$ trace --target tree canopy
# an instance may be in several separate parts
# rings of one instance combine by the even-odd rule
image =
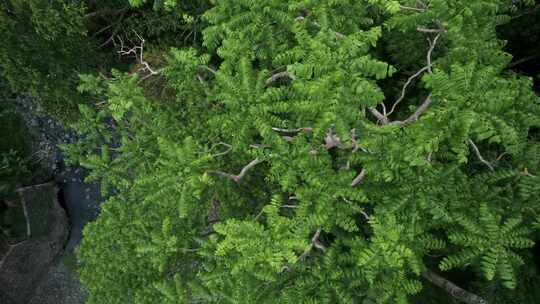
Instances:
[[[80,117],[72,126],[83,138],[79,143],[63,146],[71,161],[91,170],[88,180],[101,182],[103,194],[108,197],[97,220],[87,225],[79,252],[81,280],[90,292],[89,303],[452,303],[453,299],[468,303],[531,303],[539,297],[538,261],[534,259],[540,224],[540,99],[533,89],[533,78],[508,68],[513,60],[497,30],[517,17],[515,12],[535,12],[534,1],[476,0],[383,1],[379,0],[347,1],[218,0],[192,7],[181,1],[132,1],[130,5],[162,14],[174,13],[188,30],[169,40],[144,40],[152,32],[132,29],[123,36],[113,31],[117,54],[134,62],[129,69],[114,69],[111,74],[85,73],[78,88],[89,100],[79,105]]]

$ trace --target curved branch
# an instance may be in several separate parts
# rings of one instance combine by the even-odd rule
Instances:
[[[212,170],[206,172],[213,175],[226,177],[230,179],[231,179],[237,183],[239,183],[241,180],[248,172],[250,170],[255,166],[263,161],[258,158],[256,158],[249,163],[241,169],[241,172],[237,175],[232,174],[220,171],[216,171]]]

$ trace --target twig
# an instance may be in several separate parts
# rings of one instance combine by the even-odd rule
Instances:
[[[476,154],[476,155],[480,161],[486,165],[492,171],[494,171],[494,169],[490,162],[486,161],[481,154],[478,148],[474,142],[470,139],[468,139],[469,144],[471,145]]]
[[[363,168],[357,176],[355,177],[351,183],[351,187],[354,187],[358,185],[365,177],[366,172],[364,168]]]
[[[258,164],[262,162],[263,161],[258,158],[256,158],[249,163],[244,167],[242,168],[240,173],[237,175],[232,174],[223,172],[221,171],[215,171],[211,170],[207,172],[210,174],[226,177],[231,179],[237,183],[239,183],[244,176],[246,175],[248,171]]]
[[[488,304],[485,300],[477,295],[463,289],[452,282],[446,279],[431,270],[427,270],[422,273],[423,277],[435,285],[443,289],[455,298],[465,303],[472,304]]]
[[[122,39],[118,37],[120,41],[121,45],[120,50],[117,52],[121,55],[127,56],[128,55],[133,55],[136,59],[139,64],[144,66],[137,71],[142,72],[148,71],[150,73],[140,78],[139,83],[150,77],[156,75],[160,74],[163,70],[163,69],[154,70],[150,65],[144,58],[144,45],[145,41],[139,34],[135,32],[135,35],[140,39],[140,45],[137,45],[128,50],[124,50],[124,43]]]

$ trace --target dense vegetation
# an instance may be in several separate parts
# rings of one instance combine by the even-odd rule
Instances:
[[[197,1],[107,1],[107,7],[95,1],[55,1],[49,7],[40,1],[9,0],[0,9],[0,29],[28,28],[28,44],[13,41],[0,49],[0,66],[12,89],[38,97],[51,112],[71,121],[84,140],[64,147],[71,161],[91,170],[88,180],[101,182],[103,194],[108,197],[97,220],[87,226],[78,254],[81,280],[90,292],[89,303],[452,303],[533,303],[540,298],[538,247],[540,221],[540,102],[533,79],[538,76],[538,43],[529,43],[539,26],[540,12],[534,1],[481,0],[429,1],[340,0],[330,1],[237,0]],[[45,49],[39,61],[27,53]],[[59,113],[76,106],[79,113]]]

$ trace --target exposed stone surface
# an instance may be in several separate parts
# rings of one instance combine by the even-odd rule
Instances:
[[[78,279],[64,264],[60,259],[54,266],[50,268],[45,278],[37,288],[35,294],[27,304],[83,304],[86,298],[86,294],[82,290]]]
[[[1,303],[27,304],[37,286],[55,260],[63,251],[63,246],[67,239],[68,231],[68,222],[65,212],[57,202],[57,191],[54,182],[27,187],[18,190],[25,213],[29,235],[26,239],[13,243],[5,243],[1,246],[3,251],[0,262],[0,295]]]

